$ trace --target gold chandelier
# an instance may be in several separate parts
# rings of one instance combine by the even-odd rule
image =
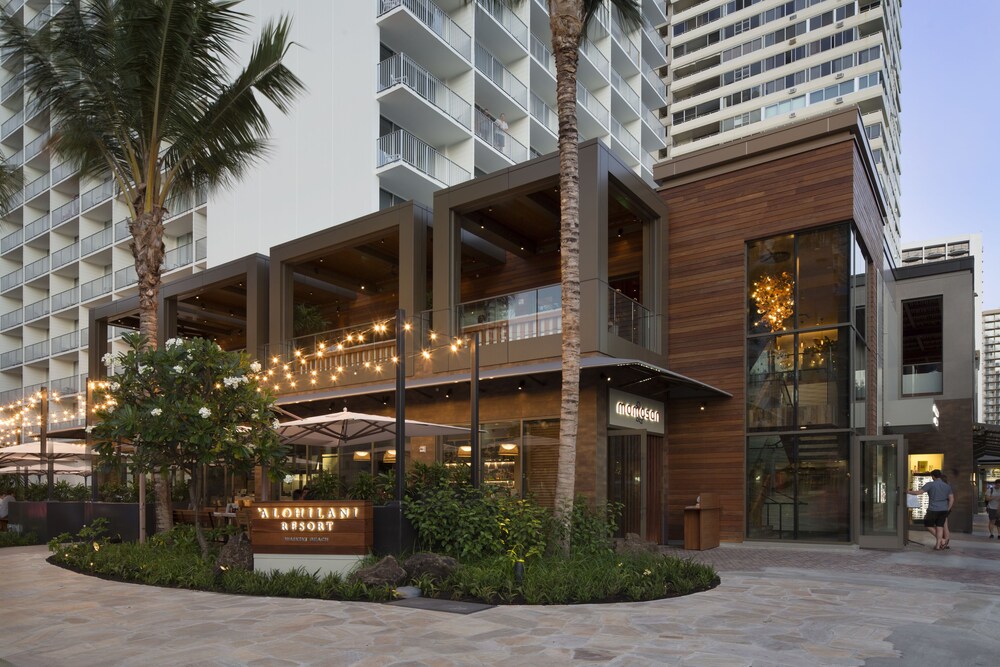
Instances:
[[[764,275],[757,281],[753,283],[753,290],[751,295],[758,313],[762,317],[754,324],[767,326],[771,331],[784,330],[784,321],[794,314],[794,281],[791,275],[786,271],[776,276]]]

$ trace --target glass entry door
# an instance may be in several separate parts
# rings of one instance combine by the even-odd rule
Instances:
[[[907,535],[906,508],[906,457],[905,443],[901,435],[889,436],[863,436],[855,438],[852,459],[854,463],[852,515],[856,542],[863,548],[890,549],[903,549]]]
[[[643,472],[644,433],[629,431],[611,431],[608,435],[608,501],[621,504],[622,512],[615,537],[623,538],[628,533],[643,535]]]

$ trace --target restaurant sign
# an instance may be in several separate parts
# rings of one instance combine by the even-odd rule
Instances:
[[[290,553],[364,555],[371,551],[373,543],[373,508],[371,501],[298,501],[294,502],[273,502],[255,503],[251,509],[251,542],[255,554],[286,554]]]
[[[632,394],[609,388],[609,425],[624,428],[645,430],[651,433],[664,435],[664,407],[663,403],[646,399]]]

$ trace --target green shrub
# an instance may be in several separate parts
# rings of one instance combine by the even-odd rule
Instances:
[[[24,534],[18,533],[11,531],[0,532],[0,548],[20,546],[29,546],[38,544],[38,538],[36,534],[31,532]]]
[[[343,498],[343,490],[340,477],[333,473],[328,471],[324,471],[309,478],[309,500],[337,500]]]

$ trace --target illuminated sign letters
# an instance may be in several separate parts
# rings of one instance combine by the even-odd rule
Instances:
[[[609,389],[609,425],[625,428],[646,430],[651,433],[664,434],[664,407],[662,403],[613,389]]]

